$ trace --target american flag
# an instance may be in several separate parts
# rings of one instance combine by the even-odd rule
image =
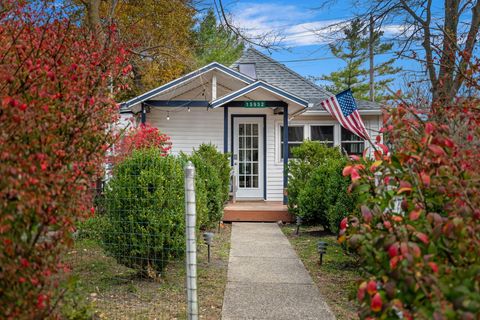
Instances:
[[[370,140],[369,135],[361,118],[358,111],[355,100],[350,89],[348,89],[321,102],[321,103],[326,110],[335,118],[340,122],[343,127],[362,138],[365,140]]]

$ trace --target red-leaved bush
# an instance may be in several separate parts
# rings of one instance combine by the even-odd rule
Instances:
[[[64,19],[55,7],[41,8],[40,4],[24,6],[15,1],[1,1],[0,24],[0,262],[0,319],[41,319],[56,316],[54,309],[60,296],[58,286],[59,274],[67,269],[60,261],[61,253],[73,242],[71,234],[77,221],[82,217],[92,214],[88,189],[99,174],[104,158],[105,152],[115,139],[111,128],[118,115],[118,109],[108,92],[110,81],[125,72],[126,53],[115,39],[115,28],[106,31],[105,37],[98,38],[93,34]]]
[[[123,137],[115,146],[114,154],[111,161],[114,164],[119,162],[129,155],[135,150],[158,148],[161,156],[167,155],[171,148],[170,138],[166,135],[161,133],[158,128],[152,127],[149,123],[145,123],[136,127],[132,127],[125,132]]]
[[[360,305],[360,318],[400,319],[477,319],[480,312],[480,118],[479,100],[463,98],[449,107],[443,107],[441,117],[437,114],[422,115],[416,110],[406,105],[400,105],[391,111],[385,131],[394,147],[389,154],[387,147],[380,144],[375,161],[360,159],[345,168],[344,174],[352,177],[352,186],[360,193],[361,211],[342,220],[339,242],[345,241],[350,248],[358,253],[363,269],[367,275],[359,285],[357,297]],[[449,120],[439,122],[439,118]]]

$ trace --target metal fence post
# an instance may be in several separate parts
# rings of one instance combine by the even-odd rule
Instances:
[[[198,318],[197,281],[196,234],[196,211],[195,188],[195,169],[191,161],[189,161],[184,168],[185,176],[185,203],[186,241],[186,256],[187,286],[187,318],[190,320],[197,320]]]

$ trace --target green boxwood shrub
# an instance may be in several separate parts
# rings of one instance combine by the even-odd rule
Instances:
[[[196,169],[197,179],[197,184],[202,184],[201,188],[204,188],[206,192],[206,199],[207,213],[204,227],[210,227],[218,223],[222,218],[224,205],[229,196],[230,167],[229,156],[218,151],[214,145],[210,144],[202,144],[199,148],[195,150],[189,158],[193,163]]]
[[[162,156],[157,149],[134,150],[136,151],[115,166],[112,179],[108,182],[105,192],[105,221],[102,234],[102,244],[107,253],[116,259],[118,263],[137,270],[144,274],[151,276],[152,271],[156,274],[161,272],[170,259],[183,256],[185,244],[184,215],[184,168],[185,158],[170,156]],[[202,183],[196,183],[197,213],[197,225],[204,223],[206,212],[206,194]]]
[[[304,222],[310,224],[320,224],[326,229],[335,232],[337,231],[341,219],[349,213],[355,206],[355,196],[347,192],[349,182],[347,178],[343,177],[342,170],[347,162],[347,157],[342,154],[338,148],[331,148],[319,142],[305,141],[302,145],[292,150],[294,158],[289,161],[289,185],[288,189],[289,207],[290,211],[296,215],[301,217]]]
[[[224,202],[228,199],[230,167],[228,156],[221,153],[212,145],[202,145],[190,155],[166,156],[157,149],[148,149],[136,150],[114,167],[112,178],[107,184],[102,201],[103,215],[91,219],[79,228],[79,237],[96,237],[99,233],[103,246],[107,253],[116,259],[118,263],[130,267],[150,276],[152,271],[156,274],[161,272],[169,260],[183,256],[185,243],[184,216],[184,164],[191,159],[196,169],[196,177],[195,181],[196,197],[197,227],[202,228],[210,227],[222,219]]]

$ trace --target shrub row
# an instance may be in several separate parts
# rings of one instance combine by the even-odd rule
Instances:
[[[101,232],[102,244],[107,253],[114,257],[119,263],[139,271],[148,276],[156,275],[162,271],[169,260],[183,256],[185,243],[184,206],[184,166],[189,159],[196,165],[196,177],[195,181],[196,197],[197,228],[205,228],[219,222],[222,216],[223,205],[228,196],[229,163],[227,156],[220,153],[212,145],[203,145],[190,156],[183,154],[179,156],[165,155],[157,148],[135,150],[115,166],[111,180],[107,183],[103,203],[105,215]]]
[[[229,190],[230,174],[231,168],[228,155],[219,152],[216,147],[210,144],[202,144],[188,159],[193,163],[196,169],[197,178],[196,181],[200,188],[205,190],[206,194],[207,208],[207,216],[202,227],[211,227],[222,219],[224,203],[228,200],[229,194]]]
[[[442,106],[443,115],[433,114],[419,118],[420,111],[401,104],[392,111],[387,131],[395,151],[390,154],[385,146],[379,145],[385,151],[376,155],[376,162],[370,165],[363,160],[345,168],[344,173],[351,176],[354,188],[358,190],[362,205],[360,210],[343,221],[339,241],[345,241],[359,255],[364,277],[358,287],[359,314],[361,319],[478,319],[480,312],[480,190],[480,174],[479,143],[480,139],[478,102],[465,100],[462,104],[450,108]],[[421,119],[430,119],[424,123]]]
[[[331,148],[319,142],[306,141],[301,145],[293,150],[293,158],[289,163],[289,186],[288,190],[289,208],[295,215],[301,217],[304,223],[315,224],[320,224],[326,229],[335,232],[337,231],[341,219],[353,209],[356,203],[355,196],[347,192],[347,189],[349,184],[348,179],[342,176],[342,170],[347,162],[347,158],[342,154],[338,148]]]

